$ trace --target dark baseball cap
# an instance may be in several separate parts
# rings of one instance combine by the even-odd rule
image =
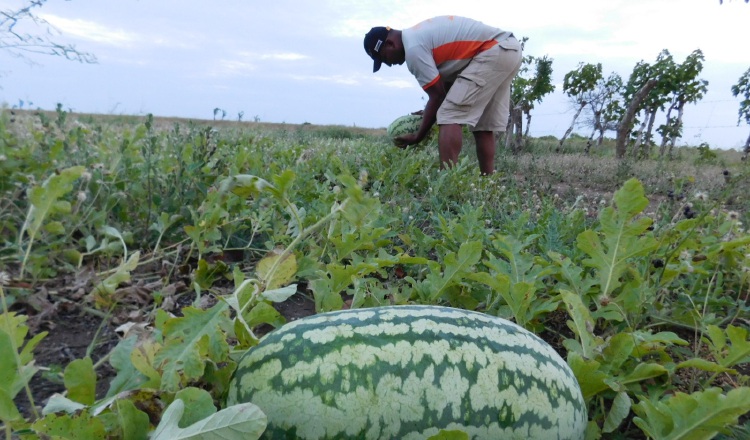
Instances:
[[[379,53],[381,48],[388,36],[388,34],[391,29],[390,27],[374,27],[365,35],[364,42],[364,48],[366,52],[374,61],[373,72],[377,72],[380,68],[382,64]]]

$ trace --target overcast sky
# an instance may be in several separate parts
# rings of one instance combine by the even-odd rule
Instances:
[[[750,66],[750,4],[736,0],[662,0],[575,0],[475,1],[415,0],[411,1],[277,0],[258,1],[220,0],[50,0],[36,12],[59,30],[58,40],[75,44],[79,50],[96,54],[99,64],[82,64],[52,57],[31,56],[26,60],[15,58],[0,49],[0,102],[12,106],[32,102],[34,108],[54,109],[58,102],[73,111],[121,114],[147,114],[212,119],[214,107],[226,110],[226,119],[237,119],[240,111],[246,120],[273,122],[356,125],[366,127],[384,127],[396,117],[424,107],[426,96],[405,66],[384,67],[375,75],[362,46],[363,35],[374,25],[388,25],[399,30],[435,15],[453,14],[470,17],[529,38],[525,54],[553,57],[554,80],[558,87],[532,114],[531,134],[562,136],[574,115],[560,87],[565,74],[582,62],[602,63],[605,74],[615,71],[626,79],[637,61],[653,62],[662,49],[668,49],[679,63],[695,49],[702,49],[707,60],[701,77],[709,81],[709,92],[700,104],[686,108],[684,143],[695,145],[705,141],[718,148],[740,148],[750,132],[748,125],[736,127],[739,99],[732,97],[730,88]],[[21,0],[0,0],[0,10],[15,9]]]

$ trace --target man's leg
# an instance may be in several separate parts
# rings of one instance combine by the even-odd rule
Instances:
[[[494,136],[494,132],[490,131],[476,131],[473,132],[476,144],[476,151],[480,169],[482,175],[490,175],[494,173],[495,138]]]
[[[438,139],[439,149],[439,155],[442,168],[448,168],[457,164],[459,155],[462,148],[462,126],[458,124],[447,124],[439,126],[439,135]]]

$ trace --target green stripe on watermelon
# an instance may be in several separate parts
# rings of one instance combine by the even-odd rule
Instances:
[[[421,438],[437,433],[441,429],[461,429],[474,438],[580,438],[586,425],[586,411],[578,384],[567,365],[548,344],[531,333],[508,321],[474,312],[433,306],[401,306],[331,312],[295,321],[270,334],[244,356],[230,385],[228,403],[252,402],[261,407],[270,419],[266,438]]]
[[[397,137],[418,132],[423,120],[422,115],[406,115],[398,118],[391,123],[387,129],[387,134],[393,142]]]

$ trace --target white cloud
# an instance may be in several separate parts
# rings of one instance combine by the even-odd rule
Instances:
[[[208,75],[212,77],[244,76],[246,76],[257,70],[257,66],[251,63],[243,61],[235,60],[222,59],[209,69]]]
[[[310,58],[305,55],[294,53],[273,53],[271,54],[266,54],[260,55],[260,59],[267,59],[285,61],[297,61],[302,60]]]
[[[383,80],[379,78],[376,78],[378,85],[386,87],[401,89],[413,89],[417,87],[417,82],[413,79],[408,81],[401,79],[387,79]]]
[[[70,19],[53,15],[45,14],[40,14],[40,17],[65,34],[91,41],[118,46],[128,46],[140,40],[137,34],[117,29],[110,28],[91,21],[76,19]]]
[[[270,53],[261,54],[244,51],[239,51],[230,59],[226,58],[218,60],[209,70],[208,75],[213,77],[246,76],[257,71],[260,67],[264,67],[260,61],[298,61],[308,59],[308,56],[301,54],[288,52]]]
[[[328,76],[324,75],[298,75],[289,75],[289,77],[293,79],[298,81],[309,82],[327,82],[345,85],[358,85],[362,82],[354,78],[342,75],[332,75]]]

